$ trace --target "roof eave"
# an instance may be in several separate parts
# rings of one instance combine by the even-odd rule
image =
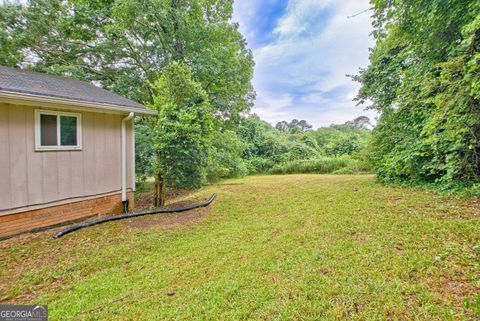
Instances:
[[[31,104],[32,103],[38,104],[39,103],[46,107],[61,108],[85,108],[100,111],[109,111],[117,113],[128,113],[132,112],[141,115],[156,115],[157,111],[145,108],[145,109],[102,103],[89,102],[77,100],[55,97],[31,94],[0,90],[0,101],[4,100],[7,102]]]

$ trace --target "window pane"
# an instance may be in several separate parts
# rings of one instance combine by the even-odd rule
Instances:
[[[41,146],[57,146],[57,115],[51,115],[41,114],[40,117],[41,142]]]
[[[60,125],[61,145],[64,146],[76,146],[77,144],[77,117],[71,116],[60,116]]]

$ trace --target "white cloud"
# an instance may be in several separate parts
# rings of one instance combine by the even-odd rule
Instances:
[[[256,31],[255,28],[251,28],[250,25],[251,22],[258,11],[258,7],[259,1],[254,1],[248,0],[246,1],[238,0],[234,2],[234,9],[233,16],[232,20],[239,23],[239,30],[244,36],[247,40],[254,39],[256,35]]]
[[[257,99],[253,111],[266,120],[272,123],[293,118],[305,119],[316,127],[347,121],[361,115],[366,115],[373,118],[376,113],[364,111],[352,101],[360,86],[344,75],[358,73],[358,68],[368,66],[368,48],[374,45],[373,38],[369,36],[371,30],[370,11],[350,19],[346,17],[370,7],[368,0],[290,0],[284,14],[278,20],[275,27],[270,32],[274,39],[268,43],[253,49],[256,66],[253,84],[257,92]],[[257,12],[259,0],[238,0],[235,9],[235,16],[250,43],[254,43],[259,31],[255,25],[255,15],[262,14]]]
[[[294,114],[290,112],[289,108],[293,103],[293,97],[287,93],[284,93],[277,96],[272,96],[268,93],[256,92],[259,97],[256,101],[254,112],[258,115],[263,119],[275,124],[275,123],[283,120],[288,119],[294,118]]]
[[[309,19],[313,13],[318,12],[323,9],[333,1],[331,0],[304,0],[302,1],[290,1],[287,10],[288,14],[287,14],[280,19],[277,26],[273,31],[281,36],[292,36],[307,31],[309,24]]]

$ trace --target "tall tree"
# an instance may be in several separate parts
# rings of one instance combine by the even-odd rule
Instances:
[[[366,116],[359,116],[351,121],[347,121],[345,124],[353,127],[357,129],[360,129],[367,130],[369,126],[372,126],[370,120],[370,118]]]
[[[278,122],[275,126],[275,128],[282,132],[287,132],[290,128],[290,124],[286,121],[280,121],[282,122]]]
[[[300,120],[294,119],[290,122],[284,121],[278,122],[275,126],[276,129],[283,132],[291,131],[300,132],[304,132],[312,128],[312,126],[305,120]]]
[[[152,105],[158,112],[158,118],[153,121],[153,142],[157,160],[155,168],[156,189],[155,206],[163,206],[165,202],[165,188],[167,179],[172,186],[194,188],[199,187],[205,182],[209,148],[213,130],[213,110],[208,99],[208,95],[202,88],[201,84],[195,81],[190,68],[186,64],[173,62],[162,73],[158,79],[152,86],[154,94],[154,101]]]

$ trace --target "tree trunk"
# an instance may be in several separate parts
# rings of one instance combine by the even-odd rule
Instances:
[[[157,207],[161,207],[165,205],[166,197],[166,191],[165,180],[161,172],[158,172],[155,178],[155,193],[154,206]]]

